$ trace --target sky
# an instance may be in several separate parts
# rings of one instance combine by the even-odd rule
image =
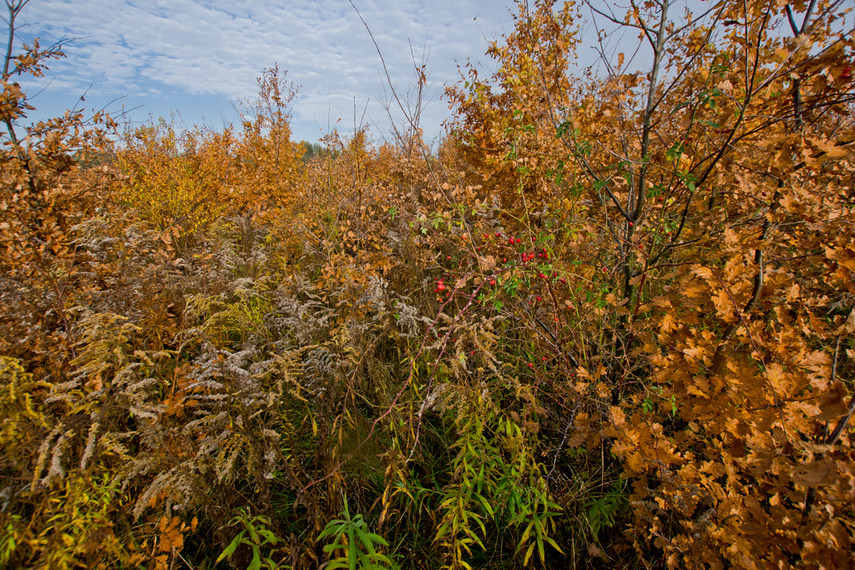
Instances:
[[[53,0],[30,0],[18,19],[19,39],[27,42],[38,36],[43,47],[66,37],[66,59],[51,62],[45,77],[22,82],[37,109],[27,117],[31,122],[61,115],[66,109],[81,105],[87,113],[104,108],[114,116],[136,124],[175,113],[179,126],[203,125],[218,130],[238,120],[234,103],[257,95],[257,76],[276,63],[300,89],[292,105],[292,139],[314,142],[337,127],[340,133],[351,133],[356,125],[367,125],[373,139],[390,137],[390,120],[384,107],[391,99],[381,60],[365,26],[348,0]],[[487,72],[495,71],[495,64],[485,54],[489,42],[513,31],[513,0],[353,0],[376,40],[399,96],[405,96],[416,80],[412,61],[427,63],[428,91],[422,121],[427,141],[439,136],[442,122],[451,115],[442,96],[443,86],[459,80],[458,68],[470,60]],[[403,118],[396,113],[393,119],[400,125]]]

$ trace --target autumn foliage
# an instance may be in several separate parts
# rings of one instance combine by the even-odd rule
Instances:
[[[243,102],[241,124],[216,132],[161,120],[118,135],[110,118],[70,112],[61,118],[23,128],[28,102],[15,77],[39,72],[62,51],[33,44],[5,62],[0,116],[4,124],[0,213],[0,566],[15,568],[616,568],[849,568],[855,565],[855,456],[852,451],[855,359],[855,176],[851,14],[845,2],[720,2],[691,15],[666,2],[633,3],[620,12],[606,4],[517,3],[514,31],[487,49],[498,71],[489,77],[472,65],[445,91],[455,116],[435,149],[423,143],[415,114],[393,142],[373,143],[366,129],[327,135],[317,148],[291,141],[289,106],[296,89],[277,67],[262,73],[257,100]],[[579,70],[574,62],[590,40],[600,47],[596,66]],[[584,21],[593,17],[600,36],[589,40]],[[24,1],[10,5],[11,29]],[[621,54],[606,47],[622,32]]]

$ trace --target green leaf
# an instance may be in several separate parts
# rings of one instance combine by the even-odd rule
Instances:
[[[381,536],[374,533],[367,532],[362,534],[361,533],[361,538],[366,545],[366,547],[371,549],[373,553],[373,544],[378,544],[382,546],[388,546],[388,542]]]
[[[548,537],[546,537],[547,542],[560,553],[563,554],[565,553],[563,551],[556,542],[552,538]]]
[[[535,545],[536,544],[532,543],[527,550],[524,558],[523,565],[523,567],[527,565],[532,555]]]
[[[253,544],[258,544],[260,541],[258,537],[257,532],[253,525],[251,523],[247,523],[249,524],[246,524],[246,528],[249,532],[250,534],[250,538]]]
[[[275,544],[282,540],[274,534],[274,533],[267,529],[259,529],[259,534],[263,536],[265,540],[265,543]]]
[[[220,555],[216,561],[216,564],[220,562],[224,559],[231,556],[235,552],[237,547],[241,543],[246,531],[242,530],[231,542],[226,548]]]
[[[319,536],[319,538],[324,538],[333,535],[337,535],[344,531],[348,523],[339,519],[335,519],[328,522],[324,529]]]
[[[534,525],[534,521],[533,521],[528,524],[528,525],[521,538],[519,543],[520,545],[521,546],[527,542],[531,532],[532,528]]]
[[[442,523],[444,524],[441,524],[436,533],[434,540],[437,541],[439,540],[448,533],[449,527],[450,526],[446,523]]]
[[[476,495],[479,501],[484,509],[489,515],[491,518],[495,516],[494,511],[490,503],[490,502],[487,498],[480,495]]]
[[[248,567],[248,570],[260,570],[261,566],[261,558],[259,550],[257,546],[253,544],[252,548],[253,552],[253,557]]]

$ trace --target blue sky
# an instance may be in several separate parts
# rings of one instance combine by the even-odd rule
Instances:
[[[388,136],[389,120],[384,107],[390,95],[374,45],[348,0],[285,0],[278,2],[252,0],[31,0],[19,18],[21,40],[39,37],[43,47],[64,37],[75,39],[64,47],[68,58],[52,63],[45,77],[23,83],[37,108],[28,119],[38,120],[63,114],[86,92],[84,107],[88,111],[106,106],[113,116],[125,110],[130,121],[139,122],[177,112],[185,126],[204,124],[217,130],[237,119],[232,102],[257,93],[256,77],[276,62],[301,89],[293,105],[293,139],[313,141],[337,126],[343,134],[352,131],[355,119],[368,125],[373,138]],[[493,64],[484,54],[489,42],[513,31],[512,0],[353,0],[380,46],[394,84],[404,96],[415,79],[411,46],[418,62],[426,56],[430,89],[422,120],[428,140],[437,137],[442,121],[450,115],[445,101],[441,99],[443,85],[458,81],[458,66],[470,59],[492,72]]]

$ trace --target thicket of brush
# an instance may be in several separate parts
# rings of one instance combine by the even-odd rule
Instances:
[[[852,567],[855,493],[851,419],[855,344],[855,171],[852,72],[853,35],[845,26],[844,2],[794,3],[723,0],[692,20],[663,0],[634,7],[612,23],[637,29],[653,60],[644,70],[620,53],[600,76],[572,71],[579,6],[520,3],[515,32],[489,50],[500,71],[485,80],[473,69],[446,93],[456,115],[440,148],[426,148],[414,122],[393,142],[375,146],[363,130],[345,138],[334,132],[310,153],[290,139],[288,105],[294,93],[283,72],[270,68],[259,81],[259,99],[233,129],[179,131],[166,120],[137,129],[114,145],[110,118],[76,114],[24,128],[27,100],[15,76],[39,72],[59,51],[34,45],[6,63],[0,112],[4,123],[0,236],[0,566],[12,568],[285,568]]]

